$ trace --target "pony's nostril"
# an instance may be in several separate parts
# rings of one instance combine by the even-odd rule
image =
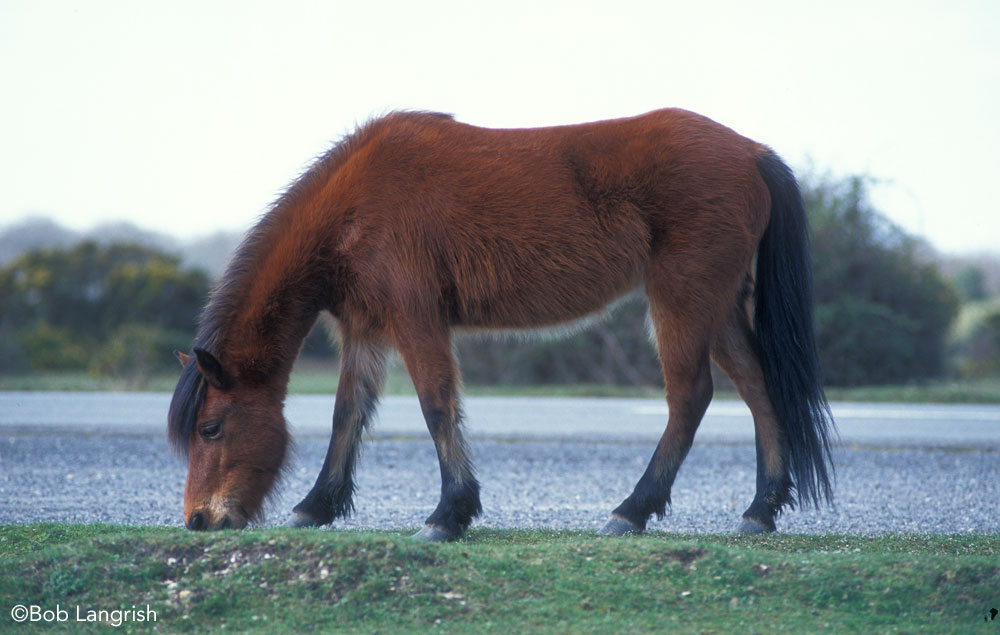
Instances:
[[[223,518],[220,524],[219,529],[229,529],[233,527],[233,522],[231,517],[227,513]]]
[[[187,528],[194,531],[199,531],[207,529],[207,523],[204,515],[199,511],[195,511],[186,524]]]

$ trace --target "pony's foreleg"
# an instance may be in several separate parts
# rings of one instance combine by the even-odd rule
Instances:
[[[652,290],[649,294],[651,316],[656,333],[657,346],[664,377],[669,414],[667,426],[645,471],[632,492],[613,512],[612,517],[600,533],[611,535],[621,535],[644,532],[649,517],[654,513],[662,519],[670,500],[670,491],[677,472],[692,445],[695,433],[713,394],[709,356],[711,317],[688,311],[693,304],[666,299]]]
[[[712,351],[713,360],[726,372],[740,395],[750,408],[754,423],[757,461],[756,493],[752,503],[744,513],[738,533],[755,533],[775,531],[774,519],[784,505],[790,502],[791,481],[789,471],[789,448],[769,396],[760,363],[755,350],[750,322],[745,304],[751,286],[747,284],[732,311],[727,322],[715,340]]]
[[[348,516],[353,510],[354,470],[362,434],[374,413],[385,378],[385,351],[377,346],[345,336],[342,345],[341,369],[333,417],[333,429],[329,448],[321,470],[312,489],[295,508],[287,524],[298,527],[324,525],[339,517]]]
[[[439,504],[425,522],[425,527],[413,537],[419,540],[440,542],[459,538],[475,516],[481,512],[479,488],[461,429],[461,413],[458,391],[458,371],[453,355],[449,332],[444,328],[430,328],[397,335],[396,345],[413,381],[425,421],[434,442],[439,461],[441,477],[441,496]]]

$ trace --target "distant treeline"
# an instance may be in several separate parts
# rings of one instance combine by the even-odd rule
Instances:
[[[209,277],[199,269],[183,269],[177,258],[150,247],[131,244],[113,244],[105,247],[89,240],[69,248],[39,249],[24,253],[0,271],[0,368],[5,373],[86,369],[95,374],[138,378],[167,368],[171,361],[171,350],[188,348],[197,316],[209,289]]]
[[[908,235],[871,208],[864,178],[810,178],[803,188],[812,231],[818,343],[828,385],[852,385],[917,382],[951,373],[981,375],[1000,373],[1000,277],[995,260],[944,263],[927,244]],[[215,235],[211,274],[189,264],[191,260],[156,245],[155,235],[138,231],[137,240],[129,240],[129,226],[116,226],[120,241],[76,241],[53,224],[36,220],[0,234],[0,373],[88,369],[91,373],[137,379],[174,368],[173,350],[189,348],[199,314],[227,247],[235,242],[233,236]],[[499,339],[458,338],[456,345],[465,382],[473,384],[548,384],[581,383],[658,385],[662,382],[654,348],[649,341],[645,301],[640,297],[623,303],[605,319],[596,319],[572,334],[546,333],[534,338],[515,336]],[[319,328],[307,340],[302,354],[314,357],[336,357],[337,349]],[[19,231],[22,243],[38,245],[27,251],[15,251]]]

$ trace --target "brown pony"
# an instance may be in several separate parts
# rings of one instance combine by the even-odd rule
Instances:
[[[434,541],[458,538],[481,510],[478,486],[462,434],[458,371],[452,350],[452,331],[546,327],[590,315],[638,287],[646,293],[670,411],[664,434],[634,491],[614,510],[604,534],[641,533],[651,514],[664,515],[672,484],[713,393],[710,358],[726,372],[753,413],[757,453],[756,496],[744,514],[740,532],[772,531],[781,508],[831,498],[829,437],[832,421],[819,379],[812,323],[812,296],[806,222],[800,193],[792,173],[774,152],[702,116],[670,108],[631,118],[571,126],[516,130],[482,129],[434,113],[395,113],[371,122],[335,146],[290,187],[245,239],[203,313],[192,356],[182,355],[183,370],[169,410],[169,439],[189,460],[184,512],[189,529],[241,528],[258,516],[281,471],[289,439],[282,410],[290,371],[303,339],[323,310],[334,316],[343,349],[330,446],[315,486],[293,510],[292,526],[324,525],[351,512],[356,458],[362,433],[373,415],[383,383],[387,350],[397,349],[412,379],[441,465],[441,499],[417,537]]]

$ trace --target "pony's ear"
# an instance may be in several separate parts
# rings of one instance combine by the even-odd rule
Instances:
[[[217,358],[207,351],[199,348],[194,348],[197,366],[202,375],[209,384],[219,390],[227,390],[230,386],[230,380],[228,375]]]
[[[191,358],[190,356],[179,350],[175,350],[174,354],[182,366],[187,366],[187,365]]]

